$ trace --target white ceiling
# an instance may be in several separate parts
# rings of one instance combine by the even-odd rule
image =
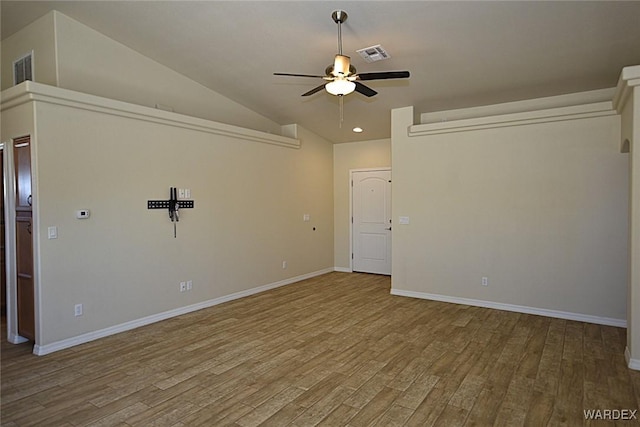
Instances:
[[[381,1],[107,1],[77,1],[15,2],[2,0],[2,39],[51,10],[55,9],[281,124],[298,123],[333,142],[342,142],[386,138],[390,137],[390,108],[414,105],[418,113],[503,102],[611,87],[615,86],[622,67],[640,64],[640,1],[619,2],[603,1],[533,2]],[[359,72],[410,70],[410,80],[369,81],[365,83],[379,93],[371,99],[357,93],[345,97],[343,128],[339,128],[339,111],[337,99],[323,91],[304,99],[301,94],[320,84],[321,80],[272,76],[273,72],[323,74],[337,50],[337,27],[329,15],[336,9],[346,10],[350,16],[343,26],[344,53],[349,55]],[[368,65],[354,51],[381,43],[393,58]],[[366,129],[361,135],[350,131],[355,125]]]

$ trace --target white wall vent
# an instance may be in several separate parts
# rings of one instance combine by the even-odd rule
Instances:
[[[33,51],[21,57],[13,62],[14,80],[14,85],[20,84],[26,80],[33,81]]]
[[[373,46],[357,50],[356,52],[368,63],[379,61],[391,58],[388,52],[380,45]]]

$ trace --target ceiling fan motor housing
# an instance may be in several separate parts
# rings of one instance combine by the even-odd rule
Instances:
[[[351,75],[356,73],[356,69],[350,63],[350,57],[348,56],[337,54],[335,57],[334,64],[327,67],[326,72],[327,76],[331,75],[335,77],[347,77]]]

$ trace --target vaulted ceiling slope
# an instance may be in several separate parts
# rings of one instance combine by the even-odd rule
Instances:
[[[43,1],[1,1],[3,39],[54,8],[129,47],[281,124],[297,123],[334,142],[380,139],[390,137],[390,108],[414,105],[419,113],[504,102],[612,87],[616,85],[621,67],[640,64],[640,2],[580,1],[555,2],[523,1],[514,2],[342,1],[178,1],[170,2],[148,1]],[[310,97],[299,96],[322,82],[311,79],[273,76],[274,71],[321,75],[337,51],[337,28],[330,15],[334,9],[344,9],[350,15],[342,30],[344,52],[360,72],[410,70],[411,79],[366,82],[379,94],[371,99],[356,92],[345,97],[343,127],[339,128],[339,111],[337,98],[322,91]],[[380,43],[391,55],[391,59],[368,64],[354,51]],[[356,125],[366,130],[358,135],[350,130]]]

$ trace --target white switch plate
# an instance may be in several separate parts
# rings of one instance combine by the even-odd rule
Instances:
[[[399,219],[399,224],[404,225],[406,225],[410,223],[410,220],[408,216],[400,216]]]
[[[310,214],[304,214],[303,217],[303,221],[305,222],[309,222],[310,220]]]
[[[188,187],[186,190],[185,188],[185,196],[183,196],[187,199],[190,199],[191,197],[191,191]]]
[[[178,198],[183,199],[185,198],[185,189],[178,189]]]
[[[74,314],[76,317],[84,315],[83,314],[83,305],[81,304],[76,304],[74,307]]]
[[[190,280],[186,282],[186,287],[187,291],[191,291],[193,287],[193,282],[194,281]]]
[[[56,226],[51,226],[49,227],[48,228],[48,239],[57,239],[58,235],[57,228]]]

